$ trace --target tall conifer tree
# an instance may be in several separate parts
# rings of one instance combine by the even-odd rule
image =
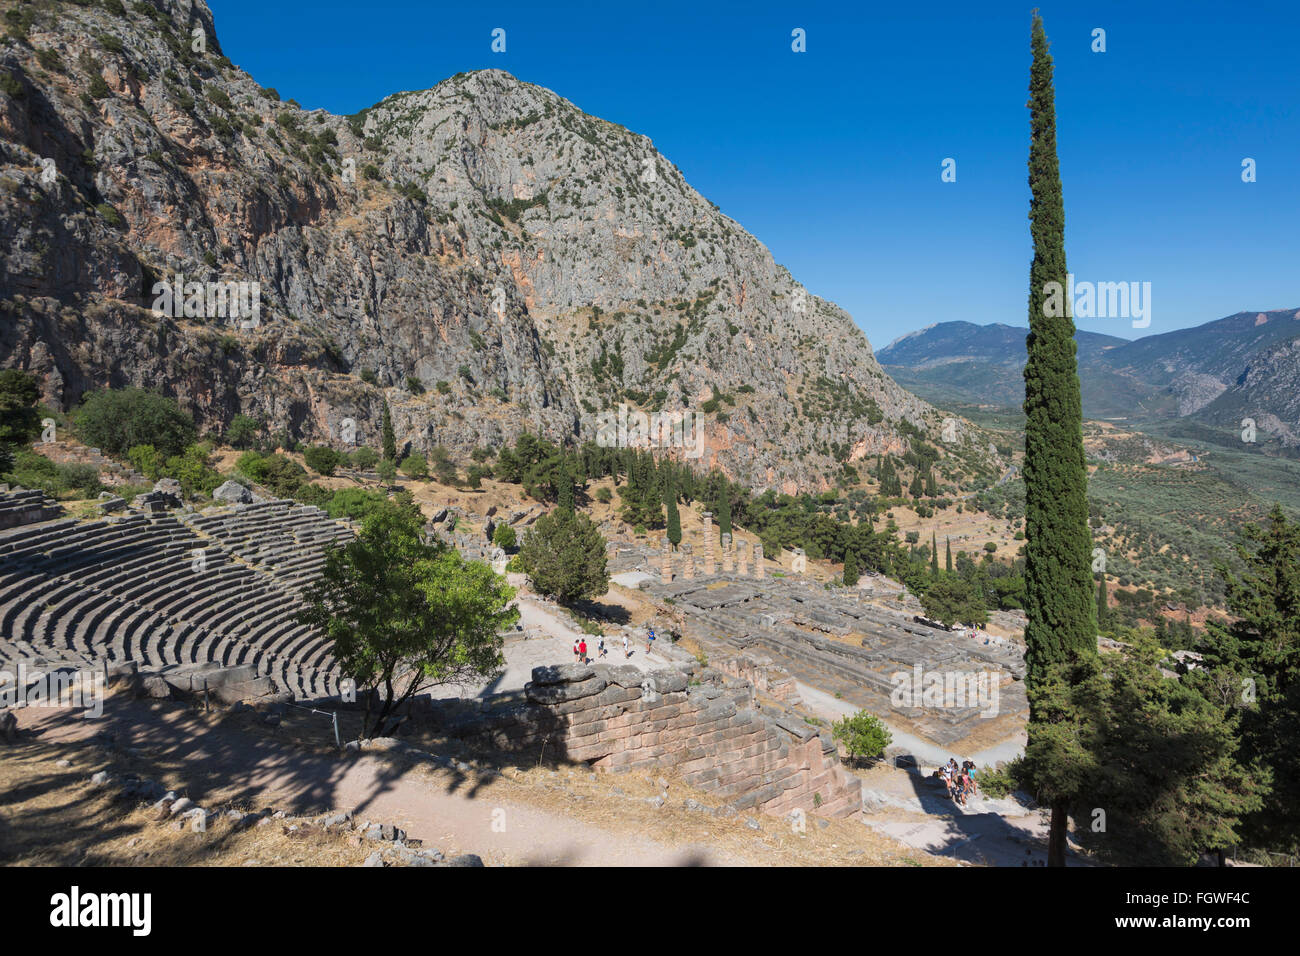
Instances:
[[[666,484],[664,499],[667,511],[666,518],[666,527],[667,537],[674,551],[678,548],[682,538],[682,534],[677,501],[677,494],[670,479]]]
[[[1032,28],[1032,60],[1030,85],[1031,139],[1028,165],[1031,194],[1030,221],[1034,252],[1031,264],[1024,410],[1026,415],[1024,474],[1026,493],[1026,680],[1031,706],[1029,735],[1050,735],[1050,729],[1038,723],[1034,691],[1048,680],[1050,669],[1084,654],[1096,654],[1096,608],[1091,572],[1080,390],[1071,306],[1063,301],[1067,284],[1063,200],[1056,145],[1053,64],[1041,18],[1035,10]],[[1048,865],[1064,865],[1069,795],[1053,796]]]
[[[382,411],[382,451],[384,459],[396,462],[396,445],[391,413],[387,402],[385,400]]]

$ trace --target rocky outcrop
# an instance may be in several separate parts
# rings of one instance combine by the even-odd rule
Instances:
[[[352,118],[305,110],[262,87],[221,54],[210,12],[200,0],[149,0],[112,14],[103,5],[36,7],[24,38],[0,49],[0,70],[12,80],[0,98],[0,283],[11,295],[0,323],[0,364],[39,372],[48,403],[67,408],[91,388],[144,384],[178,397],[208,429],[221,430],[237,412],[259,417],[295,439],[341,444],[353,421],[358,443],[377,445],[383,402],[389,402],[401,446],[459,452],[511,440],[525,428],[565,443],[594,440],[601,412],[697,410],[707,419],[701,467],[717,466],[750,484],[791,490],[829,486],[845,459],[907,448],[902,423],[937,436],[942,418],[880,371],[866,338],[844,311],[806,291],[762,245],[688,185],[679,170],[645,137],[584,113],[560,96],[496,70],[459,74],[426,91],[395,94]],[[257,284],[255,317],[166,307],[161,293],[175,281]],[[987,444],[964,430],[956,445],[974,458],[987,457]],[[196,29],[207,45],[192,50]]]

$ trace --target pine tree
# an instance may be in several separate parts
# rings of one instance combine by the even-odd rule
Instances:
[[[913,499],[919,499],[923,493],[923,483],[921,475],[918,470],[913,476],[908,489],[908,495]]]
[[[946,547],[945,570],[950,573],[953,571],[953,560],[950,539],[946,537]]]
[[[667,511],[667,537],[674,551],[676,550],[682,539],[682,534],[676,494],[672,487],[671,481],[669,480],[664,498]]]
[[[382,411],[382,443],[383,459],[396,462],[397,455],[395,435],[389,406],[385,400]]]
[[[557,507],[571,513],[575,510],[575,494],[573,482],[566,472],[557,478]]]
[[[1067,285],[1063,201],[1056,145],[1053,64],[1041,18],[1035,11],[1032,29],[1032,61],[1030,82],[1031,140],[1029,156],[1030,216],[1034,253],[1030,271],[1028,357],[1024,372],[1026,527],[1025,603],[1026,681],[1031,710],[1028,733],[1050,736],[1053,730],[1038,723],[1035,690],[1049,681],[1052,669],[1096,651],[1096,609],[1091,577],[1085,459],[1083,451],[1081,401],[1072,315],[1068,303],[1059,308]],[[1048,865],[1063,866],[1070,793],[1058,790],[1051,795],[1052,815],[1048,852]]]

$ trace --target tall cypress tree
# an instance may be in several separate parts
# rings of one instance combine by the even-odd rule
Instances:
[[[935,534],[932,530],[931,557],[931,570],[933,575],[938,576],[937,540]]]
[[[666,482],[664,500],[667,510],[666,521],[667,537],[674,551],[678,548],[682,538],[682,534],[676,494],[671,480]]]
[[[950,573],[953,571],[953,562],[950,539],[946,537],[946,547],[945,570]]]
[[[720,497],[718,519],[719,535],[732,533],[731,497],[729,484],[724,483]]]
[[[390,410],[386,400],[383,405],[382,414],[382,447],[383,459],[391,461],[396,461],[396,443]]]
[[[1099,629],[1106,629],[1109,625],[1109,613],[1107,583],[1105,575],[1101,574],[1099,579],[1096,602],[1097,612],[1097,621]]]
[[[1026,490],[1026,683],[1030,699],[1029,736],[1050,740],[1051,730],[1041,725],[1034,691],[1047,683],[1054,667],[1086,654],[1096,654],[1096,607],[1092,584],[1080,389],[1070,303],[1061,307],[1067,286],[1063,201],[1056,145],[1053,64],[1041,18],[1035,10],[1032,28],[1032,61],[1030,82],[1031,140],[1028,165],[1031,194],[1030,218],[1034,252],[1030,271],[1028,357],[1025,369],[1025,451],[1023,472]],[[1048,851],[1048,865],[1063,865],[1069,795],[1058,793],[1052,799],[1052,819]]]

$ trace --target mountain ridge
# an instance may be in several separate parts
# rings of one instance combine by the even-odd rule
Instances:
[[[708,419],[704,467],[716,467],[752,485],[790,491],[828,488],[840,478],[844,464],[908,449],[912,434],[939,436],[944,415],[898,385],[879,367],[866,337],[841,308],[810,293],[773,260],[767,248],[693,189],[649,138],[584,113],[562,96],[494,70],[458,74],[426,90],[398,92],[348,118],[283,102],[221,55],[210,10],[199,0],[136,0],[119,15],[98,7],[50,3],[58,17],[36,14],[23,40],[0,49],[0,66],[19,91],[0,96],[0,232],[8,249],[0,266],[10,321],[0,333],[0,362],[40,372],[47,402],[67,409],[89,389],[146,384],[177,396],[207,428],[221,430],[236,413],[261,418],[293,440],[338,442],[348,419],[357,423],[359,441],[375,444],[385,400],[403,447],[426,450],[442,444],[456,453],[511,441],[524,429],[567,443],[593,439],[598,413],[623,404],[648,411],[701,411]],[[201,282],[259,282],[262,308],[257,327],[160,315],[149,306],[151,287],[177,273]],[[970,459],[969,470],[1000,465],[981,431],[965,423],[948,448]],[[47,159],[58,174],[42,181]],[[201,34],[207,51],[189,49]]]
[[[1083,331],[1076,334],[1085,413],[1094,418],[1189,418],[1234,429],[1243,416],[1257,418],[1286,445],[1298,443],[1300,411],[1292,385],[1300,376],[1296,347],[1300,339],[1300,310],[1280,309],[1267,312],[1244,311],[1192,327],[1129,340]],[[1023,337],[1012,347],[1014,327],[997,324],[982,326],[959,322],[935,324],[897,348],[893,343],[876,353],[883,366],[902,384],[922,392],[932,400],[954,400],[1017,406],[1022,389]],[[960,350],[952,341],[961,338]]]

